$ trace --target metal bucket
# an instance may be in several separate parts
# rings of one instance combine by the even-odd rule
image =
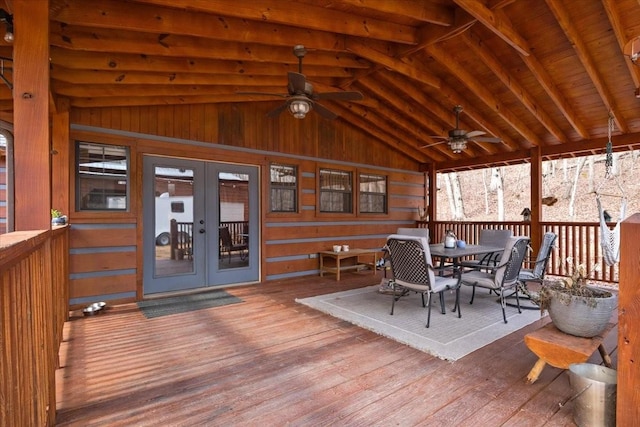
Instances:
[[[573,417],[576,424],[580,427],[596,426],[615,427],[616,421],[616,402],[617,374],[616,370],[595,364],[584,363],[570,365],[569,370],[570,382],[573,394],[572,400],[574,400]]]

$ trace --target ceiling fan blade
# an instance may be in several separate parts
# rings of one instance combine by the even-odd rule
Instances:
[[[325,100],[354,101],[364,100],[364,96],[360,92],[354,91],[347,91],[345,92],[328,92],[316,94],[314,95],[314,99]]]
[[[446,143],[450,142],[446,138],[445,140],[429,144],[425,145],[419,147],[420,149],[432,147]]]
[[[474,137],[482,135],[486,134],[486,132],[480,131],[471,131],[466,134],[465,137],[469,139],[476,138]]]
[[[267,117],[272,118],[276,117],[282,113],[288,106],[290,102],[289,100],[267,114]]]
[[[331,120],[332,120],[338,117],[337,114],[334,113],[325,107],[317,103],[313,103],[313,109],[319,114],[326,119]]]
[[[431,135],[430,135],[427,137],[434,139],[442,139],[447,140],[450,138],[447,136]]]
[[[291,94],[306,94],[306,79],[304,75],[299,73],[292,72],[288,72],[288,87]]]
[[[475,138],[471,138],[472,141],[479,142],[498,143],[502,142],[502,139],[498,138],[490,137],[477,137]]]

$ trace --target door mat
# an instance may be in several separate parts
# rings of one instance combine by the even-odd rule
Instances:
[[[230,294],[223,290],[216,290],[214,291],[185,295],[141,301],[136,304],[147,318],[153,318],[180,313],[227,305],[242,302],[241,299]]]

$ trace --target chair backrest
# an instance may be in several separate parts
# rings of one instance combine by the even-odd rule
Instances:
[[[495,283],[500,286],[510,285],[516,282],[521,268],[525,258],[530,240],[528,237],[519,236],[509,237],[495,274]]]
[[[511,230],[503,230],[485,229],[481,229],[479,236],[479,244],[481,245],[492,246],[505,247],[510,237],[511,238],[513,234]]]
[[[426,228],[410,228],[400,227],[399,229],[398,227],[396,234],[401,235],[415,236],[420,237],[424,237],[429,243],[429,230]]]
[[[542,279],[544,278],[549,260],[557,238],[556,234],[552,232],[548,232],[544,234],[540,249],[537,256],[535,265],[532,272],[535,277]]]
[[[222,239],[222,244],[225,248],[229,249],[233,246],[230,233],[229,228],[224,226],[220,226],[222,227],[219,227],[219,234],[221,241]]]
[[[425,238],[420,236],[400,235],[395,234],[388,237],[386,246],[388,251],[394,280],[401,285],[416,287],[430,288],[432,283],[435,283],[435,276],[432,263],[429,245]]]

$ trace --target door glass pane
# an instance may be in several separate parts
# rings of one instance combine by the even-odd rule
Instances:
[[[193,181],[194,173],[193,169],[155,166],[155,262],[154,275],[158,277],[190,273],[194,271],[194,257],[192,241],[194,216],[193,207]]]
[[[250,237],[249,222],[249,175],[240,173],[218,172],[218,191],[220,215],[219,234],[219,269],[237,268],[249,266],[249,241]]]

